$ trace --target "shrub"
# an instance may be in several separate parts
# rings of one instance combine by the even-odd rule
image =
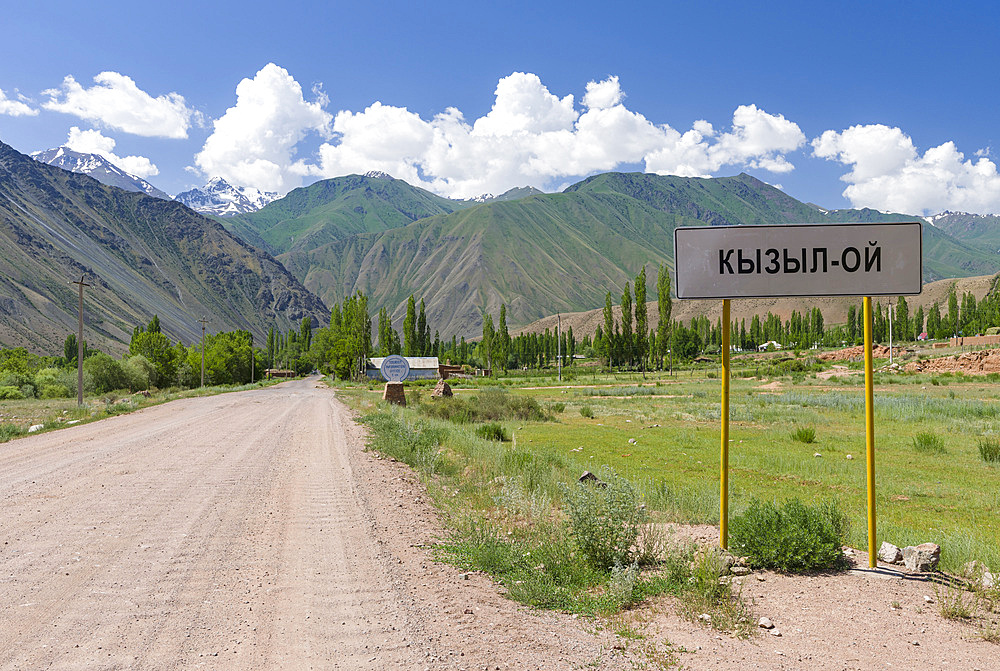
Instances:
[[[128,376],[120,362],[103,353],[98,353],[86,359],[83,364],[85,372],[89,373],[92,379],[94,393],[99,394],[114,390],[127,388],[129,383]]]
[[[549,403],[549,409],[551,413],[556,414],[560,414],[565,412],[566,403],[560,402]]]
[[[1000,462],[1000,439],[993,437],[984,437],[978,440],[979,453],[982,460],[986,462]]]
[[[495,422],[479,425],[475,431],[476,435],[484,439],[501,442],[505,441],[509,441],[509,438],[500,424]]]
[[[580,413],[582,417],[589,418],[593,418],[594,414],[593,409],[589,406],[585,405],[580,408]]]
[[[8,385],[4,386],[0,386],[0,400],[17,400],[25,398],[25,397],[20,388],[12,385]]]
[[[846,563],[841,549],[847,533],[847,519],[832,502],[811,507],[796,499],[791,499],[781,506],[752,499],[745,513],[734,518],[731,527],[734,553],[748,556],[752,567],[772,569],[787,572],[801,572],[841,568]]]
[[[601,483],[578,483],[562,488],[569,513],[572,534],[578,546],[594,565],[607,570],[616,565],[629,566],[632,562],[636,543],[643,525],[648,521],[648,514],[644,506],[640,505],[639,495],[632,485],[609,468],[602,468],[600,474]]]
[[[48,384],[40,388],[40,398],[44,399],[65,398],[69,398],[73,396],[73,392],[68,386],[60,384]]]
[[[935,434],[928,432],[920,432],[913,439],[913,446],[916,451],[921,452],[942,454],[946,452],[943,439]]]
[[[799,427],[791,433],[791,437],[793,440],[808,444],[814,443],[816,436],[815,427]]]

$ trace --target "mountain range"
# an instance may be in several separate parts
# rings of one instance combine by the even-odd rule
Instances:
[[[202,214],[224,217],[256,211],[278,198],[278,193],[261,191],[251,187],[235,186],[220,177],[211,178],[205,186],[189,190],[172,197],[138,176],[129,173],[116,166],[103,156],[97,154],[77,152],[64,147],[31,153],[35,160],[73,172],[89,175],[102,183],[129,191],[141,192],[165,200],[176,200]]]
[[[688,178],[632,173],[604,173],[584,180],[555,195],[529,192],[522,197],[491,200],[483,203],[447,200],[388,177],[351,176],[322,181],[295,191],[255,213],[232,218],[224,223],[235,233],[270,250],[303,284],[330,305],[359,289],[372,297],[372,305],[387,306],[397,324],[403,320],[406,299],[411,293],[426,300],[428,319],[443,334],[475,335],[481,328],[483,310],[496,315],[502,302],[507,305],[509,324],[526,324],[556,312],[573,312],[602,306],[608,290],[617,298],[645,264],[651,287],[659,263],[672,267],[672,231],[678,226],[812,222],[817,223],[914,220],[912,216],[865,209],[828,211],[800,201],[746,174],[722,178]],[[1000,272],[1000,257],[992,250],[963,242],[935,225],[924,225],[924,281]]]
[[[142,193],[165,200],[171,200],[170,196],[147,181],[123,170],[99,154],[77,152],[64,147],[31,153],[31,157],[38,161],[73,172],[88,175],[105,184],[126,190]]]
[[[163,225],[158,218],[184,216],[215,235],[226,233],[230,243],[275,265],[271,278],[286,270],[286,290],[297,297],[296,309],[281,311],[283,323],[294,321],[293,314],[319,313],[358,289],[368,294],[373,311],[385,305],[399,328],[409,294],[425,301],[429,323],[444,336],[479,334],[484,310],[496,315],[502,302],[507,305],[509,325],[524,325],[557,312],[579,312],[601,307],[609,290],[616,299],[644,265],[651,291],[659,264],[673,265],[672,232],[678,226],[807,222],[822,223],[915,220],[912,216],[866,209],[828,210],[800,201],[746,174],[720,178],[686,178],[635,173],[604,173],[587,178],[558,193],[545,194],[529,187],[467,200],[446,199],[380,172],[326,179],[295,190],[255,211],[206,219],[175,203],[157,202],[157,209],[142,201],[150,233]],[[931,281],[945,278],[989,275],[1000,272],[1000,218],[947,213],[928,219],[924,229],[924,280]],[[46,173],[45,180],[57,181],[65,197],[81,201],[69,191],[92,183]],[[278,300],[261,306],[249,298],[247,308],[267,323],[269,309],[279,309]],[[52,246],[70,257],[72,247],[53,239]],[[136,225],[130,231],[137,246],[146,235]],[[205,271],[192,260],[187,270],[204,279]],[[165,260],[175,271],[174,282],[180,282],[181,264]],[[214,255],[203,253],[196,263],[207,263]],[[238,266],[230,257],[225,263],[233,274]],[[159,263],[160,249],[145,256]],[[229,300],[221,289],[217,301]]]
[[[77,292],[71,281],[83,278],[90,285],[85,294],[85,336],[90,344],[111,351],[121,351],[135,327],[158,314],[165,334],[189,344],[201,337],[200,318],[209,318],[209,331],[248,329],[260,344],[272,324],[286,330],[308,315],[317,323],[329,321],[329,309],[270,256],[229,233],[216,221],[205,217],[178,203],[102,184],[95,179],[36,161],[0,142],[0,341],[6,346],[23,346],[37,352],[60,353],[63,339],[77,328]]]

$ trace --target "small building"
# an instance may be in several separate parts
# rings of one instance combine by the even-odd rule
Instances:
[[[779,350],[782,348],[781,344],[773,340],[770,340],[758,346],[758,351],[762,352],[770,350]]]
[[[266,369],[264,372],[267,379],[280,378],[293,378],[297,376],[297,374],[294,370],[282,369]]]
[[[409,365],[410,371],[406,379],[408,381],[423,379],[435,379],[439,377],[439,361],[437,357],[404,357]],[[368,359],[365,370],[366,376],[370,379],[384,380],[381,373],[381,366],[385,358],[382,357]]]

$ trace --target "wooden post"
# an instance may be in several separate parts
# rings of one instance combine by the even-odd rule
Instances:
[[[78,406],[82,406],[84,397],[83,386],[83,365],[84,351],[83,328],[83,288],[91,285],[84,283],[85,275],[78,281],[71,282],[78,285],[79,289],[78,318]]]

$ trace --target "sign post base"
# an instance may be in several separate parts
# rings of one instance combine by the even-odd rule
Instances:
[[[406,402],[404,390],[404,386],[402,382],[386,382],[382,399],[387,402],[404,407],[406,406]]]

